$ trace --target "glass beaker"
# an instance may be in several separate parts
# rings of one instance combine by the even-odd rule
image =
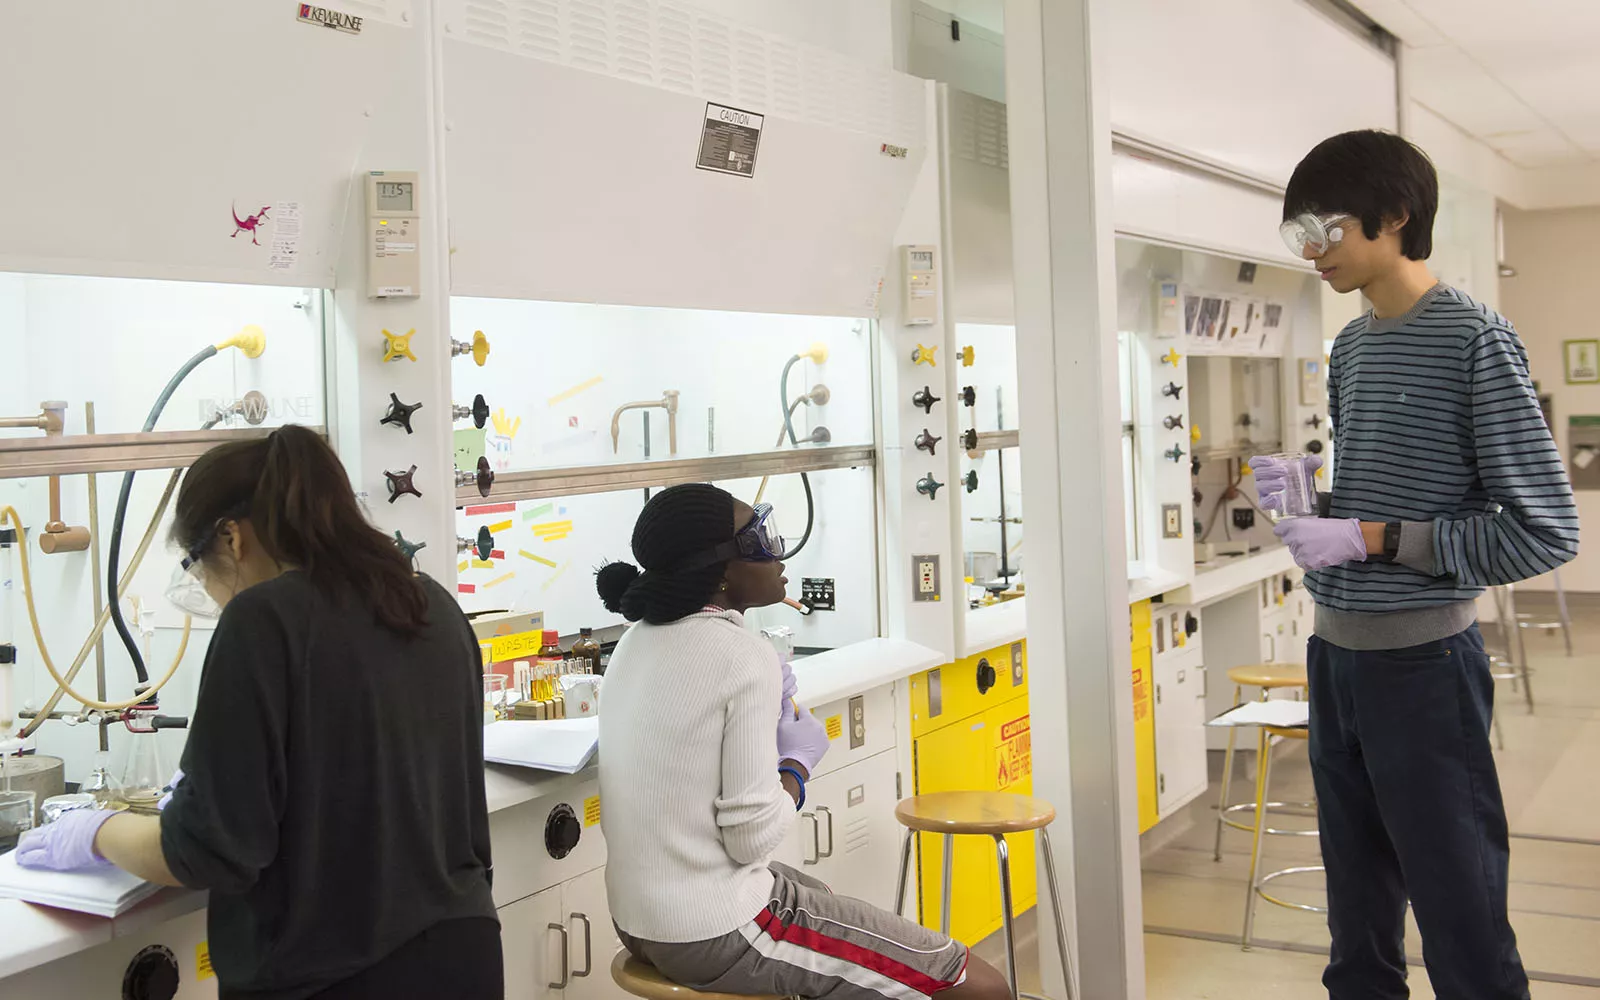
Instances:
[[[1275,454],[1268,457],[1282,464],[1285,476],[1282,488],[1262,495],[1263,501],[1267,495],[1280,498],[1277,504],[1267,510],[1274,522],[1290,518],[1318,516],[1318,501],[1314,473],[1305,454],[1296,452]]]
[[[485,724],[509,717],[508,679],[504,674],[483,674],[484,694],[484,720]]]
[[[36,793],[32,791],[7,790],[0,792],[0,850],[8,850],[15,845],[21,834],[33,828],[35,815]]]

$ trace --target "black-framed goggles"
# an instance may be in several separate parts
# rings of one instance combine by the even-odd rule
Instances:
[[[688,560],[677,568],[681,571],[691,571],[734,560],[757,562],[782,560],[787,550],[784,539],[777,529],[773,508],[770,504],[761,503],[754,506],[754,515],[746,525],[738,530],[734,538]]]

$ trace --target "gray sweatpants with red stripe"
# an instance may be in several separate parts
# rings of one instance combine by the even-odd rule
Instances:
[[[826,885],[787,867],[773,862],[774,883],[769,905],[745,926],[718,938],[692,943],[660,943],[636,939],[618,927],[619,940],[635,956],[651,964],[667,978],[691,989],[740,995],[758,994],[836,1000],[920,1000],[964,982],[969,949],[947,936],[853,898],[833,894]]]

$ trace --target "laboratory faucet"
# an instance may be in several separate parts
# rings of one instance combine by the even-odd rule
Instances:
[[[611,427],[614,454],[618,452],[620,439],[620,419],[624,412],[637,409],[645,411],[646,447],[646,457],[648,457],[648,410],[656,408],[664,409],[668,415],[669,425],[669,455],[676,457],[677,450],[676,419],[678,409],[680,392],[676,390],[665,390],[661,400],[630,402],[619,407],[614,411]]]

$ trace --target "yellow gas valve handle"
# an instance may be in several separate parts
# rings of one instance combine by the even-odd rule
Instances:
[[[1192,444],[1198,444],[1202,437],[1202,431],[1197,425],[1191,427],[1190,434]]]
[[[1160,358],[1163,364],[1169,365],[1176,367],[1183,356],[1173,348]]]
[[[402,358],[416,361],[417,359],[410,347],[410,341],[415,332],[414,327],[402,335],[393,334],[387,328],[382,331],[385,342],[385,351],[383,359],[385,363]]]
[[[967,345],[957,354],[963,367],[971,367],[975,361],[975,350],[973,346]]]
[[[937,344],[931,347],[918,344],[911,354],[911,358],[913,365],[925,363],[931,367],[938,367],[935,355],[938,348]]]

